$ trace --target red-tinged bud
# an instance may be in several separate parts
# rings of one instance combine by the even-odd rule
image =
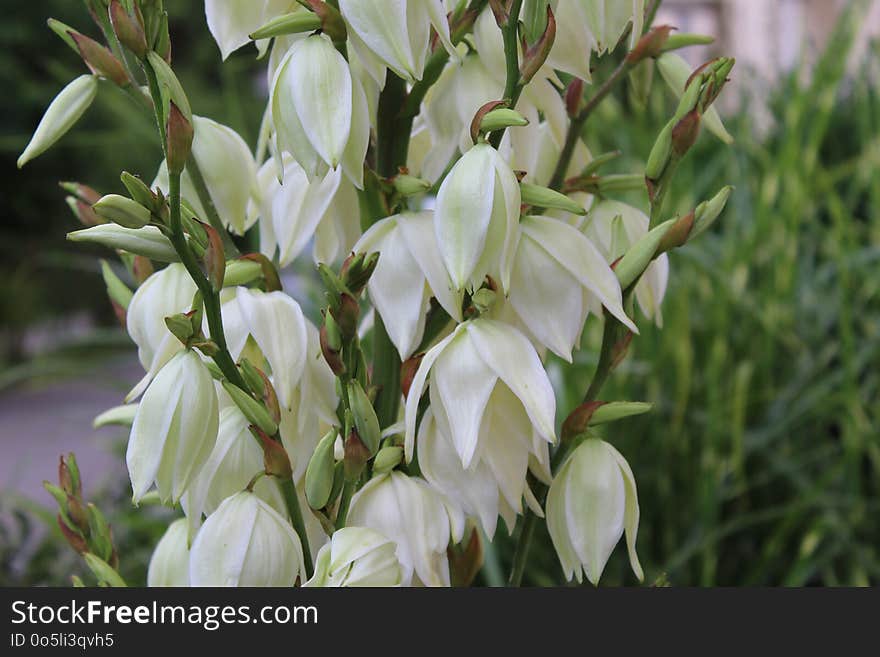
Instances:
[[[351,294],[345,293],[340,294],[340,304],[338,309],[334,312],[331,311],[335,320],[339,327],[340,334],[345,342],[354,338],[357,334],[358,323],[360,312],[360,307],[358,301]]]
[[[323,356],[325,360],[335,375],[338,376],[346,372],[346,368],[341,355],[343,344],[341,334],[335,320],[330,312],[324,311],[324,321],[319,332],[319,338]]]
[[[586,431],[591,418],[597,409],[607,403],[602,401],[594,401],[581,404],[572,411],[563,423],[561,429],[561,439],[564,441],[569,440]]]
[[[661,25],[653,28],[646,33],[638,42],[631,52],[627,54],[626,59],[629,64],[636,64],[648,58],[655,58],[662,54],[671,32],[677,28],[667,25]]]
[[[692,211],[677,220],[664,234],[657,249],[655,257],[667,251],[684,245],[688,240],[694,225],[695,216]]]
[[[67,494],[67,513],[68,517],[79,529],[84,535],[88,535],[89,529],[89,525],[88,516],[80,498]]]
[[[66,201],[77,220],[84,225],[89,227],[107,223],[107,221],[98,215],[92,207],[92,205],[85,202],[72,196],[67,196]]]
[[[402,363],[400,373],[401,388],[404,398],[408,397],[411,386],[415,375],[425,354],[419,354],[411,357]]]
[[[547,25],[543,33],[537,42],[527,49],[524,48],[524,56],[520,69],[521,83],[526,84],[531,81],[534,76],[545,63],[554,44],[556,35],[556,21],[549,3],[547,9]]]
[[[570,118],[575,118],[581,110],[583,102],[584,80],[575,77],[569,84],[566,90],[565,97],[565,102],[567,113]]]
[[[88,546],[84,537],[75,530],[67,525],[67,524],[60,513],[56,517],[57,523],[63,536],[70,546],[79,554],[85,554],[88,550]]]
[[[61,181],[59,186],[77,199],[85,203],[92,205],[98,201],[103,195],[90,186],[77,182],[73,182]]]
[[[482,567],[483,563],[483,550],[480,532],[472,528],[468,539],[456,545],[450,545],[447,549],[447,555],[449,562],[451,583],[452,587],[467,587],[471,585]]]
[[[172,100],[169,105],[168,118],[166,124],[167,151],[166,151],[168,170],[169,174],[179,174],[183,172],[191,152],[194,133],[193,125]]]
[[[339,11],[333,6],[322,0],[307,0],[309,6],[312,10],[321,20],[322,31],[327,34],[334,43],[344,43],[347,38],[347,30],[343,19]]]
[[[137,282],[141,284],[147,280],[148,277],[154,273],[154,268],[151,260],[145,256],[135,255],[133,259],[131,268],[132,274]]]
[[[59,457],[58,474],[58,478],[60,487],[68,496],[77,495],[78,491],[73,475],[63,455]]]
[[[472,142],[476,144],[479,138],[484,117],[490,112],[500,107],[507,107],[507,102],[503,100],[494,100],[486,103],[478,109],[473,118],[470,127],[470,133],[472,140]]]
[[[218,292],[222,289],[224,281],[226,266],[225,251],[221,237],[218,231],[208,224],[201,223],[202,228],[206,234],[208,242],[204,257],[204,263],[208,278],[214,290]]]
[[[115,316],[120,325],[122,329],[127,329],[127,311],[125,308],[115,301],[111,300],[111,306],[113,310]]]
[[[684,116],[672,129],[672,150],[676,155],[680,157],[687,153],[694,144],[699,136],[701,117],[697,110],[693,110]]]
[[[349,434],[344,443],[344,468],[346,481],[355,482],[360,476],[371,455],[369,449],[360,438],[356,430],[352,429]]]
[[[497,25],[500,27],[506,26],[510,17],[509,12],[510,8],[510,4],[509,0],[489,0],[489,5],[496,21]]]
[[[147,56],[148,46],[146,39],[144,22],[137,3],[133,3],[135,10],[135,16],[129,15],[118,0],[111,0],[108,10],[111,23],[114,31],[120,43],[142,60]]]
[[[121,86],[127,85],[129,81],[123,65],[109,50],[94,40],[73,30],[70,35],[74,41],[83,60],[91,71],[95,74],[106,78]]]
[[[267,474],[284,479],[290,479],[292,476],[292,469],[289,457],[287,453],[280,442],[275,440],[255,425],[251,425],[249,428],[254,435],[259,439],[263,449],[264,457],[264,467]]]
[[[240,259],[256,262],[261,265],[262,276],[265,283],[265,287],[267,292],[282,290],[282,286],[278,272],[273,263],[263,253],[250,253],[240,257]]]
[[[344,262],[340,272],[339,276],[343,284],[351,291],[354,296],[358,297],[368,283],[378,263],[379,256],[378,252],[367,254],[363,253],[357,254],[351,254]]]

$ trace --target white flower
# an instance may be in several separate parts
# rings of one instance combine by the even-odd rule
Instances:
[[[147,587],[183,587],[189,585],[189,577],[188,568],[189,552],[187,522],[185,518],[179,518],[170,525],[156,546],[150,560],[147,575]]]
[[[177,353],[159,372],[148,387],[138,408],[132,427],[126,455],[126,459],[133,490],[134,501],[138,503],[155,481],[161,501],[177,503],[211,452],[216,440],[218,429],[218,402],[212,376],[197,354],[191,350],[184,350]]]
[[[548,482],[549,452],[547,443],[534,435],[531,423],[522,406],[510,390],[503,386],[497,386],[493,391],[480,425],[480,452],[468,468],[464,467],[450,437],[448,421],[442,414],[435,417],[431,406],[426,410],[419,427],[418,438],[419,467],[427,481],[461,508],[467,516],[479,519],[485,532],[490,539],[494,536],[499,515],[504,519],[509,532],[513,531],[517,514],[522,513],[522,501],[524,497],[532,510],[541,517],[543,512],[528,486],[526,478],[531,465],[536,476]]]
[[[209,29],[217,44],[224,60],[234,51],[251,41],[249,35],[274,17],[289,13],[300,6],[293,0],[205,0],[205,12]]]
[[[403,361],[410,356],[422,340],[426,315],[431,297],[436,297],[441,306],[456,320],[461,320],[461,294],[452,291],[452,285],[441,258],[434,230],[434,213],[430,211],[406,212],[383,219],[371,226],[354,248],[355,252],[380,252],[378,263],[368,285],[370,300],[382,318],[391,340]]]
[[[641,210],[618,201],[604,200],[593,206],[584,223],[584,232],[610,263],[618,259],[635,243],[648,232],[649,218]],[[648,318],[653,318],[657,325],[662,327],[663,322],[661,304],[666,291],[669,273],[669,262],[667,254],[663,254],[650,264],[635,287],[636,298],[641,309]]]
[[[475,145],[456,163],[441,186],[437,197],[435,213],[435,227],[439,248],[455,289],[478,288],[487,274],[497,279],[505,292],[509,289],[510,273],[515,245],[521,200],[519,184],[509,164],[488,144],[481,143]]]
[[[183,265],[176,262],[149,276],[136,290],[129,304],[126,317],[126,327],[131,338],[138,347],[138,357],[147,374],[126,397],[127,401],[138,397],[168,360],[183,348],[182,344],[168,329],[164,321],[165,317],[188,311],[191,307],[197,288]]]
[[[315,574],[304,586],[309,587],[392,587],[400,585],[402,578],[401,567],[396,555],[397,546],[394,542],[375,530],[365,527],[345,527],[336,531],[318,553],[315,562]]]
[[[340,0],[339,8],[349,28],[349,38],[359,55],[368,48],[389,68],[410,83],[421,79],[429,49],[432,25],[436,30],[441,42],[454,58],[458,56],[450,40],[449,27],[444,8],[441,0],[387,0],[383,2],[372,0]]]
[[[201,514],[210,515],[228,497],[244,489],[256,474],[264,470],[263,451],[249,430],[249,422],[236,406],[227,406],[220,411],[217,440],[213,449],[181,500],[181,504],[189,520],[190,532],[192,536],[201,523]],[[272,477],[261,477],[254,486],[253,492],[281,514],[286,515],[286,505],[276,479]]]
[[[271,111],[276,132],[278,153],[288,152],[299,162],[310,179],[322,176],[329,168],[334,169],[340,166],[347,177],[359,188],[363,188],[363,164],[370,136],[370,122],[366,97],[358,79],[351,74],[348,64],[326,35],[314,35],[294,43],[277,70],[272,84]]]
[[[330,171],[322,177],[309,180],[301,166],[290,155],[285,155],[283,177],[281,181],[277,175],[277,163],[269,159],[261,168],[257,175],[260,198],[259,208],[261,245],[260,250],[271,259],[278,248],[279,264],[284,267],[290,264],[305,248],[314,236],[314,258],[316,262],[333,262],[344,253],[349,252],[360,234],[358,199],[355,188],[349,180],[343,179],[341,170]]]
[[[449,567],[446,552],[449,541],[459,542],[465,529],[461,511],[452,506],[423,480],[395,471],[388,474],[373,478],[353,497],[347,519],[348,526],[370,527],[391,539],[397,544],[397,557],[401,565],[404,585],[419,584],[430,586],[450,586]]]
[[[629,41],[632,48],[640,37],[644,20],[645,0],[557,0],[555,10],[557,28],[556,37],[547,61],[548,65],[587,81],[591,80],[590,63],[591,51],[601,54],[614,47],[630,21],[633,25]]]
[[[192,153],[202,175],[210,197],[224,226],[239,235],[244,234],[253,224],[255,217],[249,218],[248,207],[257,189],[257,167],[252,153],[242,137],[231,128],[204,117],[193,115],[194,134]],[[181,178],[181,192],[201,221],[207,222],[207,216],[190,174],[186,169]],[[168,189],[167,164],[162,162],[153,184],[167,193]]]
[[[405,414],[405,446],[407,460],[412,458],[419,401],[430,373],[430,394],[431,408],[441,427],[448,427],[447,433],[465,469],[478,460],[486,448],[486,432],[480,431],[488,406],[503,405],[502,415],[523,411],[539,441],[554,442],[555,399],[552,387],[535,349],[524,335],[514,328],[497,321],[482,318],[460,324],[452,334],[445,338],[426,353],[415,375],[406,401]],[[512,395],[492,395],[496,387],[508,388]]]
[[[574,577],[581,583],[583,571],[594,585],[598,583],[605,565],[613,549],[625,531],[631,567],[640,581],[644,577],[635,549],[639,512],[636,486],[632,471],[623,456],[611,445],[599,439],[587,439],[575,449],[554,479],[549,491],[546,504],[547,526],[566,577],[570,580]]]
[[[293,586],[298,578],[304,577],[302,545],[299,538],[287,520],[255,494],[245,491],[228,498],[207,519],[194,540],[190,551],[189,568],[191,586]]]
[[[634,332],[639,332],[622,307],[622,296],[618,280],[601,252],[577,229],[559,220],[540,216],[525,217],[520,224],[521,235],[514,262],[509,299],[519,318],[540,343],[571,363],[571,350],[579,340],[590,307],[599,315],[602,308],[596,308],[597,302]]]

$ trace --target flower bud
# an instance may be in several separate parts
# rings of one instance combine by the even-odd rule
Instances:
[[[106,426],[124,426],[130,428],[132,424],[138,408],[138,404],[126,404],[108,409],[95,417],[92,423],[93,428],[97,429]]]
[[[127,310],[133,296],[131,291],[117,276],[106,260],[101,260],[102,275],[107,289],[108,296],[114,304],[117,304],[122,310]]]
[[[316,31],[322,27],[321,18],[313,12],[297,10],[290,13],[275,17],[252,32],[249,36],[252,40],[266,39],[285,35]]]
[[[331,540],[322,547],[316,558],[314,576],[303,586],[310,587],[387,587],[400,586],[402,579],[402,569],[396,555],[397,544],[375,530],[364,527],[344,527],[333,533]]]
[[[348,400],[352,413],[355,427],[360,438],[366,446],[371,456],[376,454],[379,445],[381,431],[376,413],[370,400],[360,383],[356,379],[348,382],[347,390]]]
[[[305,475],[305,487],[306,497],[312,509],[322,509],[327,505],[333,488],[335,467],[334,446],[337,435],[336,430],[330,430],[319,442],[309,462]]]
[[[636,64],[647,58],[654,58],[660,55],[663,51],[671,32],[674,28],[668,25],[661,25],[650,29],[645,35],[641,37],[634,48],[627,54],[626,59],[630,64]]]
[[[162,116],[167,120],[169,116],[169,108],[172,101],[186,120],[192,122],[193,118],[190,104],[181,83],[167,62],[156,51],[150,51],[147,56],[148,62],[156,77],[163,105],[162,110]]]
[[[189,577],[191,586],[292,586],[304,575],[302,544],[289,522],[269,505],[254,494],[244,491],[227,498],[206,520],[193,542],[189,557]]]
[[[556,19],[548,2],[544,19],[545,27],[538,40],[525,50],[520,68],[521,84],[527,84],[545,64],[555,42],[556,34]],[[528,3],[533,5],[536,3]]]
[[[363,441],[359,437],[357,430],[353,428],[348,435],[344,443],[344,457],[343,461],[345,481],[355,483],[360,477],[371,455],[370,451]]]
[[[149,562],[147,574],[147,587],[184,587],[189,585],[189,576],[188,569],[189,553],[187,523],[185,518],[179,518],[170,525],[156,546]]]
[[[260,263],[250,260],[239,258],[227,262],[224,278],[224,286],[228,287],[245,286],[259,278],[262,274],[262,268]]]
[[[124,227],[135,229],[141,228],[150,223],[151,219],[151,211],[130,198],[115,194],[110,194],[103,197],[92,206],[96,213],[104,219]]]
[[[274,435],[278,429],[277,423],[273,420],[265,405],[255,399],[249,394],[237,386],[228,381],[221,382],[224,389],[239,409],[252,425],[253,424],[269,435]]]
[[[128,586],[116,570],[111,567],[106,561],[94,554],[87,552],[83,556],[86,564],[98,580],[99,586],[124,587]]]
[[[639,517],[639,510],[635,480],[627,462],[615,448],[602,440],[592,438],[586,440],[577,447],[555,477],[548,493],[546,505],[547,527],[566,577],[581,582],[584,571],[592,584],[597,585],[611,552],[625,531],[631,567],[639,580],[643,580],[643,572],[638,560],[635,548]]]
[[[432,185],[429,181],[417,177],[404,174],[399,174],[393,178],[392,183],[396,191],[403,196],[407,197],[425,193],[429,191]]]
[[[702,202],[698,205],[694,212],[694,225],[688,239],[693,239],[709,228],[714,222],[724,209],[733,189],[731,186],[726,186],[719,191],[711,200]]]
[[[559,209],[577,215],[582,216],[587,214],[586,209],[576,202],[563,194],[552,189],[529,183],[520,183],[521,196],[523,204],[550,209]]]
[[[607,402],[598,407],[593,413],[589,420],[589,426],[593,426],[612,422],[621,419],[650,412],[653,408],[653,404],[642,402]]]
[[[194,138],[194,130],[192,122],[185,117],[175,102],[171,100],[169,104],[165,131],[166,137],[166,160],[169,174],[179,174],[183,172],[191,152]]]
[[[656,60],[658,69],[661,75],[676,96],[682,97],[686,89],[690,87],[688,81],[691,75],[691,67],[681,56],[676,53],[669,52],[662,55]],[[727,131],[723,125],[717,111],[714,107],[709,107],[703,113],[702,119],[707,129],[724,142],[728,144],[733,142],[733,138]]]
[[[178,262],[179,258],[169,239],[156,226],[145,226],[137,229],[127,228],[113,224],[103,224],[85,229],[71,232],[67,234],[67,239],[74,242],[82,242],[93,243],[139,255],[161,262]]]
[[[128,14],[119,0],[111,0],[109,7],[109,16],[115,34],[121,44],[128,49],[140,59],[144,59],[147,55],[148,47],[146,39],[144,22],[137,3],[132,3],[135,10],[135,16]]]
[[[667,232],[676,221],[672,219],[658,226],[646,234],[631,247],[615,266],[615,272],[620,283],[621,288],[625,290],[638,279],[654,259],[661,242]]]
[[[74,42],[81,57],[93,74],[106,78],[120,86],[124,86],[130,83],[123,64],[104,46],[90,38],[73,30],[70,35]]]
[[[384,474],[393,470],[403,459],[404,451],[402,446],[394,445],[380,449],[373,463],[373,474],[376,475]]]
[[[90,105],[94,99],[97,92],[97,77],[93,75],[82,75],[71,82],[56,96],[47,109],[27,146],[17,160],[17,165],[19,169],[32,159],[43,153],[64,135],[76,122]]]
[[[155,481],[162,502],[177,502],[193,480],[215,444],[219,421],[218,402],[212,377],[197,354],[190,350],[179,351],[161,370],[144,393],[133,423],[126,456],[127,465],[132,483],[134,501],[138,503]]]
[[[529,124],[528,119],[518,112],[508,108],[501,107],[496,109],[492,109],[483,116],[480,125],[480,132],[485,134],[493,131],[510,127],[521,127]]]

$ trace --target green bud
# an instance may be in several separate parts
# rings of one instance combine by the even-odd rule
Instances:
[[[116,304],[126,311],[133,296],[132,291],[120,280],[107,261],[102,259],[101,262],[102,275],[107,289],[108,297]]]
[[[697,75],[690,83],[685,90],[680,100],[676,110],[673,116],[673,121],[680,121],[689,113],[693,111],[697,107],[701,93],[702,83],[702,75]]]
[[[173,102],[177,107],[184,118],[191,124],[192,120],[191,106],[180,82],[168,63],[156,52],[152,51],[147,54],[147,60],[155,75],[158,83],[163,105],[162,110],[163,123],[168,120],[170,104]]]
[[[43,481],[43,486],[46,491],[52,495],[59,507],[59,509],[66,513],[67,503],[67,494],[59,487],[48,481]]]
[[[333,488],[335,467],[334,446],[337,435],[336,430],[330,430],[318,443],[306,469],[305,478],[305,489],[307,500],[312,508],[317,510],[325,507],[328,503]]]
[[[643,176],[636,174],[612,174],[608,175],[597,177],[597,185],[598,191],[602,194],[613,192],[640,191],[644,189],[645,181]]]
[[[59,461],[59,481],[62,482],[62,487],[70,494],[81,498],[82,493],[80,473],[75,455],[72,452],[67,455],[66,461],[62,456]]]
[[[421,179],[417,177],[404,174],[399,174],[393,178],[392,183],[396,191],[400,194],[405,197],[426,193],[430,189],[432,185],[429,181]]]
[[[659,179],[668,164],[672,150],[672,131],[676,123],[674,120],[667,123],[661,131],[653,146],[646,163],[645,172],[646,178],[653,180]]]
[[[230,287],[246,285],[256,280],[261,276],[262,270],[260,264],[251,260],[236,259],[226,263],[226,270],[224,278],[224,286]]]
[[[691,33],[677,33],[669,36],[662,48],[662,52],[667,52],[690,46],[699,45],[709,45],[715,42],[715,38],[711,36]]]
[[[195,335],[190,317],[186,314],[182,313],[178,313],[164,318],[166,326],[171,333],[185,346],[189,345],[190,341]]]
[[[487,133],[509,127],[521,127],[529,124],[528,119],[515,110],[507,108],[497,108],[486,113],[482,118],[480,125],[480,132]]]
[[[671,219],[650,231],[634,244],[630,248],[626,253],[617,263],[615,270],[622,290],[629,288],[642,274],[654,258],[661,241],[666,233],[677,220]]]
[[[140,13],[137,3],[133,3],[135,11],[135,16],[130,15],[118,0],[111,0],[109,7],[109,16],[114,31],[120,43],[142,60],[146,57],[148,49],[143,18]]]
[[[374,271],[378,263],[379,255],[378,251],[368,254],[364,253],[352,254],[345,260],[340,271],[339,277],[343,285],[351,294],[356,296],[360,294],[366,286]]]
[[[695,218],[693,228],[690,235],[690,240],[699,235],[709,228],[723,211],[730,196],[733,190],[732,186],[726,186],[719,191],[711,200],[702,202],[698,205],[694,213]]]
[[[304,11],[300,10],[274,18],[253,32],[248,36],[253,40],[263,39],[318,30],[322,27],[322,19],[311,11]]]
[[[262,431],[270,436],[274,435],[278,429],[277,425],[273,420],[267,408],[260,402],[256,400],[250,395],[237,386],[225,380],[221,382],[224,389],[250,423],[256,426]]]
[[[95,505],[91,503],[87,505],[89,536],[89,543],[92,551],[106,561],[112,562],[113,558],[113,548],[110,528],[101,512]]]
[[[75,52],[79,55],[79,50],[76,43],[72,37],[72,33],[77,32],[73,28],[53,18],[48,18],[47,23],[48,27],[54,32]]]
[[[589,420],[589,426],[593,426],[615,421],[624,418],[649,412],[653,409],[653,404],[642,402],[608,402],[596,408]]]
[[[522,203],[528,205],[544,208],[554,209],[558,209],[578,215],[587,215],[586,210],[578,203],[561,193],[549,188],[527,183],[520,183]]]
[[[82,555],[86,563],[89,568],[98,580],[99,585],[105,585],[113,587],[126,587],[127,585],[118,572],[111,567],[108,563],[96,555],[88,552]]]
[[[26,163],[46,151],[65,134],[76,122],[91,104],[97,92],[97,77],[93,75],[82,75],[72,81],[53,99],[39,123],[29,143],[17,160],[17,166],[20,170]]]
[[[126,228],[139,229],[150,223],[152,213],[138,202],[123,196],[115,194],[110,194],[103,197],[92,206],[95,212],[104,219]]]
[[[480,288],[471,296],[472,303],[478,313],[483,314],[489,311],[495,303],[497,299],[497,293],[491,289],[485,288]]]
[[[137,229],[126,228],[115,224],[103,224],[85,229],[71,232],[67,234],[67,239],[74,242],[96,243],[110,248],[123,250],[136,255],[140,255],[161,262],[178,262],[179,258],[169,239],[156,226],[147,226]]]
[[[258,368],[247,358],[242,358],[239,364],[242,376],[247,384],[253,392],[259,395],[261,394],[264,386],[262,377],[259,372]]]
[[[362,386],[358,381],[353,380],[348,383],[347,390],[349,405],[352,413],[354,424],[360,439],[368,450],[370,455],[376,454],[381,437],[379,422],[374,408]]]
[[[138,408],[138,403],[133,403],[114,407],[105,411],[94,418],[92,425],[95,429],[107,426],[120,426],[131,427]]]
[[[158,201],[156,196],[141,178],[124,170],[120,176],[121,181],[132,199],[146,208],[154,208]]]
[[[392,471],[402,460],[404,451],[402,446],[389,446],[381,449],[376,456],[373,465],[373,471],[374,475],[382,474]]]
[[[556,34],[556,21],[551,7],[546,3],[543,22],[544,28],[537,40],[528,41],[533,44],[526,48],[524,43],[524,51],[520,68],[520,84],[524,85],[529,83],[545,63],[555,42]]]

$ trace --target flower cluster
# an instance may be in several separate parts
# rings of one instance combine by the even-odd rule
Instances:
[[[619,57],[620,64],[594,100],[629,72],[693,41],[646,25],[644,0],[469,1],[465,0],[205,0],[207,23],[224,59],[249,42],[265,53],[269,96],[256,152],[231,128],[193,113],[170,64],[166,17],[159,2],[133,3],[133,14],[115,0],[107,8],[118,40],[142,64],[166,154],[150,186],[123,173],[129,197],[72,191],[71,206],[88,227],[69,236],[118,249],[138,289],[132,290],[106,265],[107,288],[147,373],[112,417],[131,426],[126,458],[136,505],[153,498],[183,510],[155,549],[147,577],[150,585],[392,586],[467,583],[479,569],[479,551],[465,546],[495,537],[500,517],[507,532],[544,516],[566,578],[596,582],[624,530],[634,573],[643,577],[635,549],[639,510],[635,479],[623,455],[595,434],[595,426],[648,409],[649,405],[598,402],[595,393],[638,332],[636,306],[659,325],[669,270],[667,251],[703,231],[722,210],[726,191],[682,217],[662,222],[665,190],[730,70],[730,60],[715,60],[678,86],[679,106],[640,174],[598,174],[610,156],[593,157],[580,137],[594,103],[587,101],[596,57]],[[95,95],[94,80],[121,62],[110,51],[79,50],[94,73],[76,80],[56,99],[19,163],[36,156],[71,126]],[[571,364],[593,324],[603,333],[598,370],[584,402],[561,423],[547,362],[551,354]],[[320,313],[307,313],[282,287],[279,271],[310,251],[327,295]],[[647,189],[651,215],[612,197]],[[523,531],[510,582],[519,583],[531,533]],[[233,236],[245,236],[260,250],[240,255]],[[113,81],[136,96],[129,73]],[[55,27],[79,44],[71,27]]]

